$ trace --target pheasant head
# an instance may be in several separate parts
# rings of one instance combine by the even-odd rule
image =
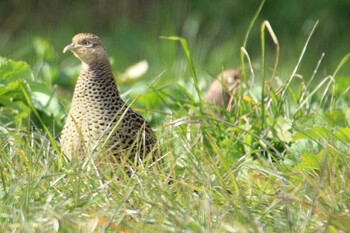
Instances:
[[[90,65],[94,63],[99,63],[108,61],[108,56],[106,52],[103,44],[99,37],[91,33],[80,33],[76,35],[72,38],[72,43],[68,45],[64,48],[63,53],[70,51],[79,59],[84,63]]]

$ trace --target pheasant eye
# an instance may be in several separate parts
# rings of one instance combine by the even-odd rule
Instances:
[[[93,47],[93,44],[92,43],[88,41],[84,41],[83,44],[85,47]]]

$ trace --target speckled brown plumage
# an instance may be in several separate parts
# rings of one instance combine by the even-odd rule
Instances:
[[[210,104],[226,108],[228,110],[230,109],[233,103],[232,104],[232,99],[231,97],[235,95],[237,91],[240,86],[240,83],[241,71],[236,69],[228,69],[219,74],[211,84],[206,93],[205,96],[206,101]]]
[[[99,154],[102,149],[103,154],[113,154],[119,160],[134,159],[136,154],[141,160],[150,153],[156,142],[156,138],[152,130],[146,121],[126,104],[120,97],[107,55],[104,47],[101,41],[97,36],[90,33],[81,33],[74,36],[71,44],[65,47],[64,52],[68,51],[72,51],[75,56],[81,60],[82,65],[79,77],[74,92],[71,108],[61,135],[61,145],[62,153],[66,155],[69,159],[80,158],[88,153],[91,154]]]

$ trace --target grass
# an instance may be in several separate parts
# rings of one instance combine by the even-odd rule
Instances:
[[[349,81],[336,75],[349,60],[349,54],[342,59],[333,74],[323,76],[318,73],[323,56],[317,62],[311,78],[298,72],[312,37],[312,31],[302,50],[300,57],[290,75],[285,77],[279,77],[279,66],[284,62],[279,55],[279,42],[267,20],[261,26],[261,65],[254,64],[245,45],[241,49],[241,55],[245,86],[235,98],[236,104],[231,112],[221,111],[222,119],[207,113],[206,108],[213,108],[202,101],[200,83],[186,41],[178,37],[166,37],[182,44],[193,81],[179,82],[170,86],[151,86],[152,92],[140,99],[159,98],[166,109],[158,112],[165,123],[157,127],[157,134],[165,162],[164,168],[138,166],[136,173],[130,178],[118,164],[105,164],[97,167],[89,157],[75,163],[64,160],[60,155],[55,140],[58,134],[52,121],[62,122],[62,108],[56,115],[49,111],[52,101],[42,105],[32,92],[48,93],[46,89],[33,81],[30,74],[24,73],[22,78],[28,76],[28,90],[22,82],[16,87],[18,77],[9,75],[13,80],[0,88],[2,111],[11,109],[15,112],[27,113],[13,121],[1,116],[0,139],[1,146],[0,223],[0,232],[348,232],[350,219],[349,204],[350,182],[350,109],[347,105]],[[4,73],[20,68],[23,72],[29,72],[25,64],[12,62],[12,69],[0,66]],[[267,54],[266,29],[274,45],[273,57]],[[45,58],[47,69],[56,72],[57,68]],[[16,105],[5,100],[16,95]],[[56,97],[48,95],[50,100]],[[176,96],[169,92],[176,91]]]

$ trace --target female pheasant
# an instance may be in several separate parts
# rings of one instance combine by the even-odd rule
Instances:
[[[121,98],[118,91],[106,50],[99,37],[90,33],[81,33],[74,36],[71,43],[64,48],[63,52],[71,51],[81,62],[82,66],[74,92],[70,111],[61,134],[61,145],[62,153],[70,159],[78,159],[88,154],[93,155],[103,154],[114,155],[117,160],[125,161],[132,159],[142,160],[149,154],[151,154],[153,148],[156,143],[156,138],[152,130],[146,121],[137,113],[128,106]]]

